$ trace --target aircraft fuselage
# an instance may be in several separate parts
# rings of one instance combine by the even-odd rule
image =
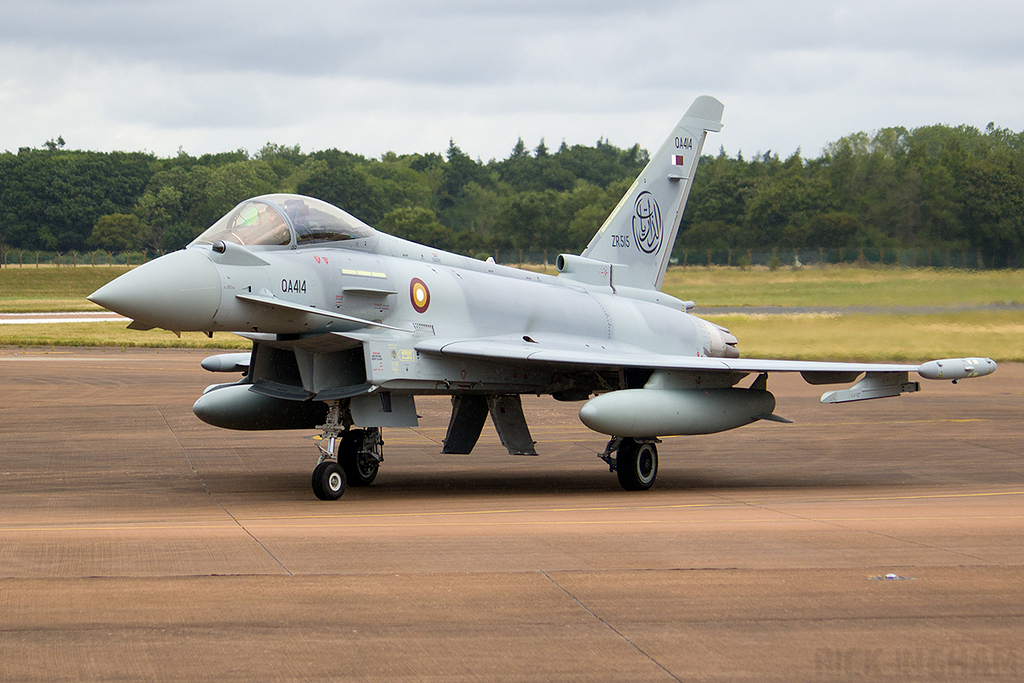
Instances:
[[[194,245],[136,269],[115,283],[119,289],[96,294],[102,300],[137,297],[141,288],[150,290],[145,310],[127,311],[139,322],[176,331],[236,332],[270,348],[310,349],[312,354],[330,354],[356,347],[363,349],[366,381],[377,387],[413,393],[451,393],[457,391],[548,393],[566,389],[564,372],[488,363],[485,358],[448,358],[415,350],[424,339],[508,338],[524,343],[557,341],[566,335],[593,340],[607,350],[679,355],[723,355],[727,347],[719,329],[685,312],[681,301],[657,291],[649,302],[619,295],[614,288],[582,284],[572,280],[498,265],[429,248],[379,233],[371,239],[347,242],[344,246],[314,245],[298,248],[221,246]],[[311,377],[302,379],[311,397],[328,388]]]

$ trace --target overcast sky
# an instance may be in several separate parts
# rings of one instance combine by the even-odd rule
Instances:
[[[704,0],[379,0],[203,1],[97,0],[0,0],[0,151],[39,146],[60,134],[74,149],[148,151],[167,157],[182,149],[193,155],[244,148],[253,154],[269,141],[310,151],[334,147],[378,158],[383,152],[445,152],[450,138],[475,159],[506,158],[520,135],[531,149],[543,138],[552,150],[563,141],[591,145],[601,137],[622,148],[638,143],[654,152],[696,95],[713,94],[725,103],[724,130],[710,139],[705,151],[751,154],[771,150],[785,157],[800,147],[805,157],[818,157],[824,145],[849,133],[896,125],[962,124],[1024,129],[1024,2],[1017,0],[946,1]]]

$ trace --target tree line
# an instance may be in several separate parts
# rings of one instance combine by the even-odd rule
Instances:
[[[243,150],[195,157],[182,151],[168,159],[147,153],[70,151],[60,137],[41,146],[0,154],[0,235],[6,248],[54,251],[168,251],[181,248],[245,197],[276,192],[295,192],[326,200],[387,233],[469,255],[520,251],[580,252],[647,162],[649,153],[637,145],[622,149],[602,139],[593,146],[564,144],[552,152],[542,139],[532,150],[519,138],[505,160],[474,160],[452,140],[445,154],[384,154],[377,160],[334,149],[303,153],[299,147],[269,143],[253,155]],[[799,151],[784,159],[770,152],[752,156],[706,155],[702,160],[674,250],[825,249],[927,249],[983,252],[991,264],[1020,267],[1024,235],[1024,135],[990,125],[984,132],[968,126],[897,127],[850,135],[828,145],[817,159],[804,159]]]
[[[718,250],[774,247],[786,249],[911,249],[981,253],[994,266],[1024,267],[1024,134],[989,125],[983,133],[974,127],[937,125],[911,129],[896,127],[850,135],[828,145],[817,159],[805,160],[798,151],[783,161],[778,155],[766,154],[751,158],[719,156],[702,160],[676,246]]]

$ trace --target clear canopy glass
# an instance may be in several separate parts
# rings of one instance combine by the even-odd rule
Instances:
[[[298,195],[284,194],[259,196],[242,202],[193,241],[193,245],[212,244],[218,241],[231,242],[246,246],[291,246],[327,242],[337,242],[372,237],[375,233],[374,229],[339,208],[317,199]]]

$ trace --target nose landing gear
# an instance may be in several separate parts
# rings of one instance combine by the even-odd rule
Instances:
[[[377,476],[380,464],[383,460],[382,448],[383,442],[379,428],[368,429],[349,429],[342,438],[338,456],[338,462],[344,471],[350,485],[358,487],[369,486]]]
[[[321,500],[337,500],[343,495],[346,483],[345,473],[336,461],[326,461],[317,465],[313,472],[312,479],[312,488],[317,498]]]
[[[330,401],[326,424],[320,426],[322,434],[318,447],[320,456],[312,477],[313,492],[319,500],[338,500],[344,493],[346,484],[359,487],[370,485],[376,477],[383,458],[380,428],[354,429],[343,424],[340,401]]]

